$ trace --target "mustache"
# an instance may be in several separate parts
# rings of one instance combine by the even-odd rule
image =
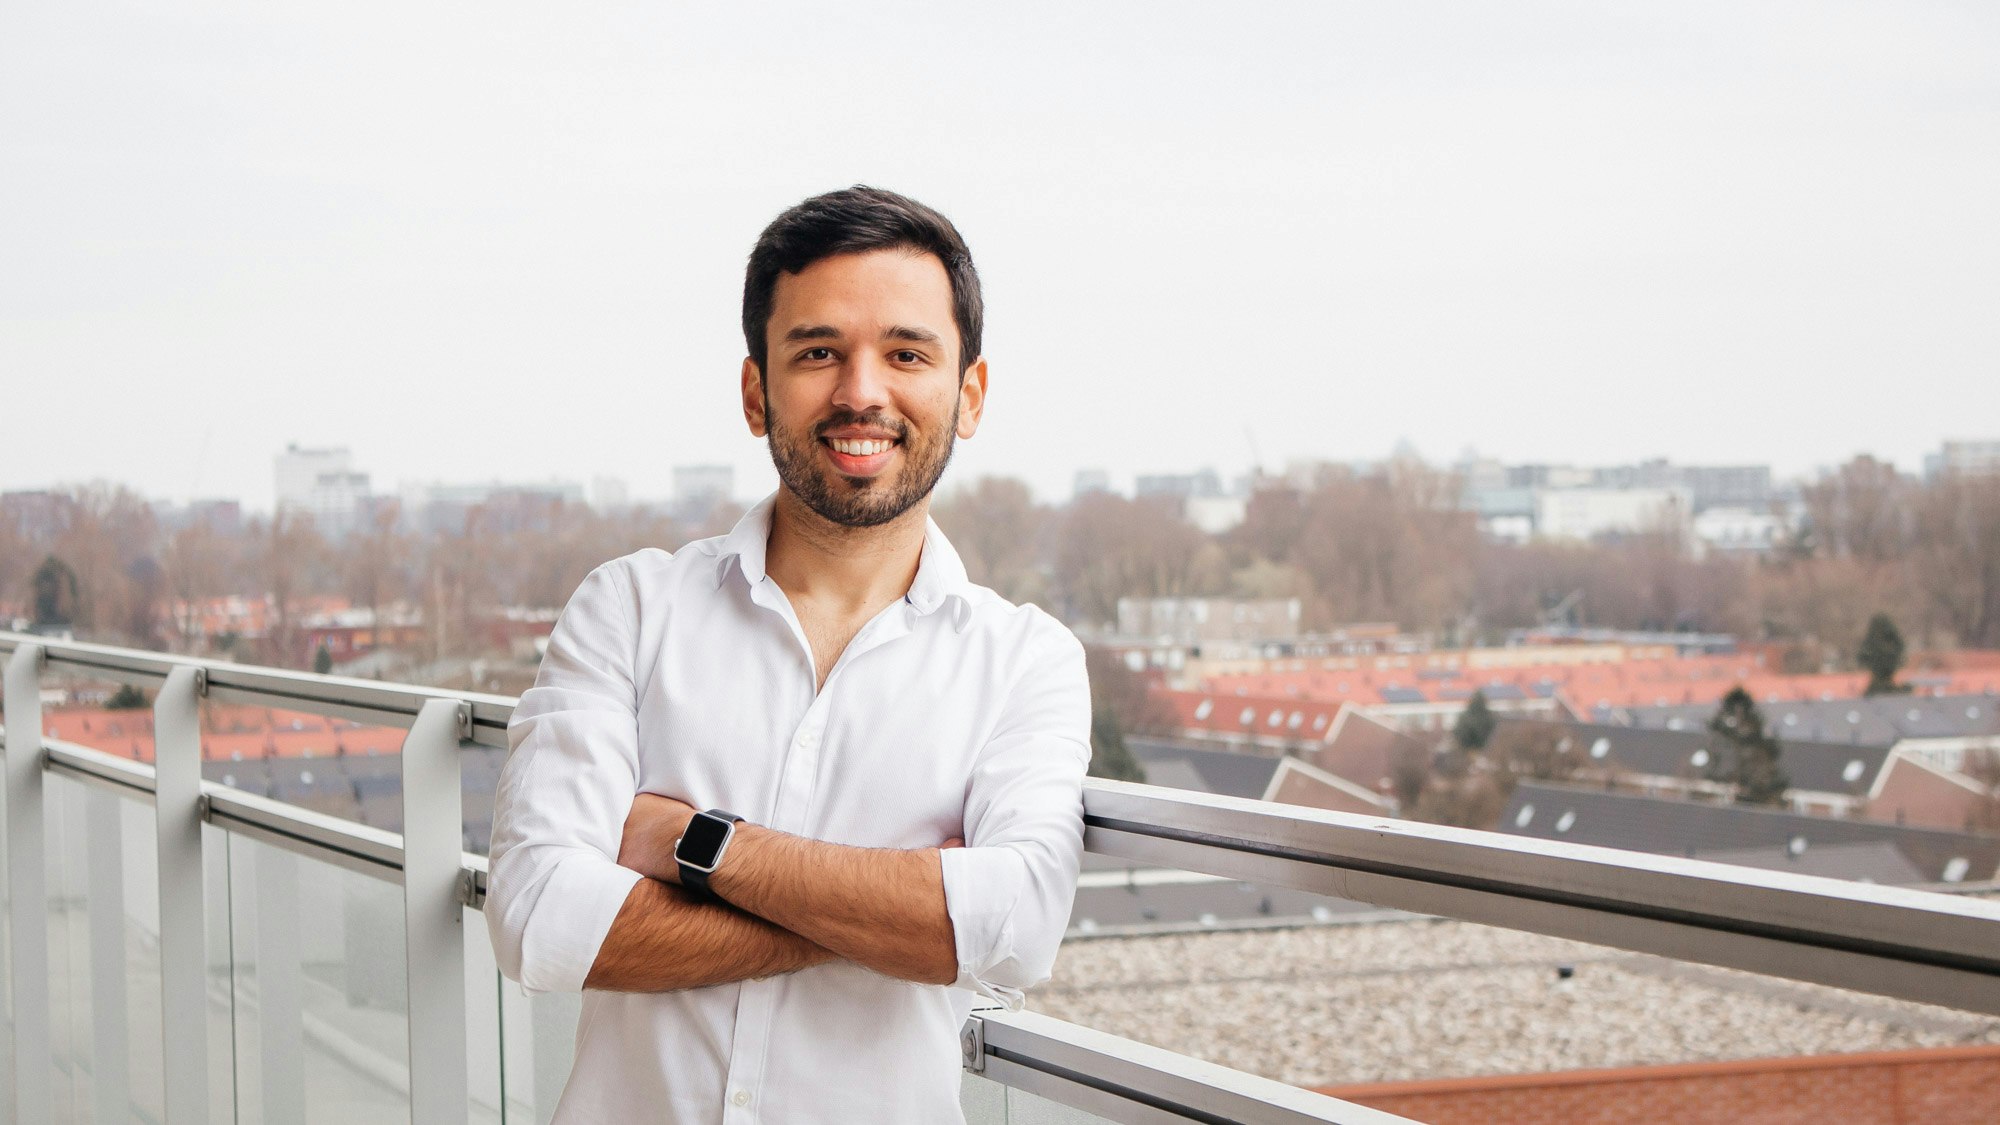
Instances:
[[[845,410],[841,410],[815,424],[813,434],[816,439],[824,437],[828,431],[839,427],[856,426],[878,429],[893,434],[898,441],[907,437],[908,427],[904,422],[891,419],[879,411],[860,413]]]

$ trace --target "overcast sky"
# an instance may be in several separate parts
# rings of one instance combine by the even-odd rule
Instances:
[[[741,264],[760,226],[802,196],[859,181],[895,188],[942,208],[966,235],[987,284],[991,412],[953,474],[1015,473],[1056,499],[1079,467],[1153,471],[1382,456],[1403,439],[1434,460],[1474,447],[1509,460],[1767,462],[1790,474],[1869,450],[1911,468],[1944,437],[2000,437],[2000,6],[1961,4],[1548,3],[799,5],[327,3],[300,5],[19,0],[0,17],[0,489],[106,477],[166,498],[224,494],[269,504],[272,456],[288,442],[348,445],[382,491],[401,481],[623,477],[638,497],[666,494],[673,464],[733,463],[746,496],[775,480],[735,406]]]

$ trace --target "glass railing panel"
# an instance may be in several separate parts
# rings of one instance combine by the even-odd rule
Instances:
[[[231,924],[235,1012],[236,1102],[239,1122],[368,1123],[409,1120],[407,1001],[402,894],[400,886],[231,834],[229,841]]]
[[[523,1122],[546,1125],[551,1119],[574,1059],[574,1043],[582,996],[576,993],[529,994],[517,983],[499,977],[498,986],[503,1036],[502,1066],[508,1125]]]
[[[52,1052],[56,1070],[52,1111],[56,1121],[158,1119],[162,1106],[162,1074],[155,836],[150,806],[64,777],[46,776]]]

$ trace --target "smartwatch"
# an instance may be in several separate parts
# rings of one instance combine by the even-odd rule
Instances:
[[[717,809],[696,813],[690,820],[675,845],[674,853],[682,886],[704,897],[715,897],[709,886],[709,878],[721,862],[734,832],[734,825],[745,818]]]

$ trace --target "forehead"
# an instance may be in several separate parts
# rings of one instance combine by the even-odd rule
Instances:
[[[900,248],[830,256],[813,263],[797,274],[780,272],[775,285],[772,314],[766,330],[768,340],[778,340],[794,328],[806,325],[829,325],[847,334],[873,336],[892,326],[926,328],[946,339],[956,340],[950,279],[942,262],[933,254]]]

